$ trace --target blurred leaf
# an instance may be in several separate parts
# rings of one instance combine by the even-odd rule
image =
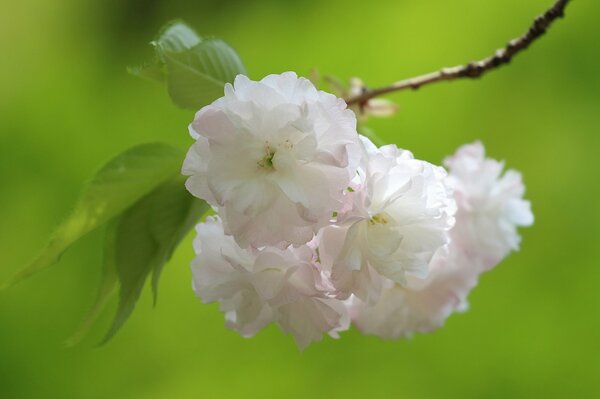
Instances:
[[[358,133],[369,138],[375,145],[379,147],[388,144],[388,143],[377,135],[374,130],[367,126],[362,123],[358,123],[357,129]]]
[[[336,76],[328,74],[323,77],[323,79],[326,84],[327,91],[332,93],[339,97],[344,97],[347,93],[348,89],[347,85],[343,83],[341,79]]]
[[[157,300],[158,290],[158,282],[163,268],[178,244],[195,225],[211,208],[206,202],[193,197],[185,188],[185,178],[180,177],[164,184],[163,188],[155,193],[154,210],[151,215],[150,228],[155,240],[161,247],[163,259],[156,263],[153,268],[152,287],[155,305]]]
[[[31,264],[19,271],[6,282],[2,288],[5,288],[46,268],[58,261],[59,257],[68,247],[90,231],[102,225],[128,208],[142,197],[179,172],[184,154],[181,150],[165,144],[156,143],[140,145],[126,151],[110,161],[98,171],[88,184],[73,212],[54,232],[49,242],[39,257],[34,260]]]
[[[159,82],[160,83],[166,82],[166,78],[167,74],[165,64],[158,62],[150,63],[138,66],[128,67],[127,71],[131,74],[141,78]]]
[[[166,25],[161,31],[157,39],[151,42],[155,50],[155,57],[152,62],[136,67],[129,67],[128,71],[132,74],[140,77],[161,82],[167,82],[168,91],[174,103],[182,108],[197,109],[212,102],[223,95],[224,85],[228,82],[232,82],[237,74],[246,74],[245,68],[238,54],[228,45],[220,39],[204,39],[197,35],[191,28],[181,21],[175,21]]]
[[[92,325],[98,317],[101,311],[107,303],[112,295],[117,285],[117,275],[115,259],[115,246],[117,234],[117,228],[121,219],[117,218],[109,223],[105,236],[104,258],[103,263],[102,282],[98,291],[95,302],[73,335],[66,341],[66,345],[70,347],[75,345],[83,339]]]
[[[187,50],[202,42],[202,38],[196,34],[194,30],[182,21],[177,20],[166,24],[161,30],[156,40],[152,41],[151,44],[156,47],[160,54],[166,52],[177,52]]]
[[[155,49],[154,61],[137,66],[128,67],[127,71],[131,74],[145,79],[157,81],[162,83],[166,82],[167,72],[163,52],[177,52],[187,50],[200,43],[203,40],[193,30],[182,21],[176,20],[165,25],[155,40],[150,43]]]
[[[223,95],[225,84],[233,81],[237,74],[246,74],[242,61],[233,49],[220,39],[208,39],[188,50],[181,52],[165,52],[164,57],[167,65],[168,73],[167,79],[169,94],[176,105],[185,108],[198,109]]]
[[[112,325],[102,343],[107,342],[116,333],[131,314],[140,295],[149,273],[153,273],[153,288],[156,302],[156,293],[159,276],[164,265],[170,258],[176,246],[209,208],[206,203],[193,197],[185,190],[183,177],[178,177],[168,181],[142,199],[124,213],[118,222],[114,243],[115,265],[120,286],[118,310]]]

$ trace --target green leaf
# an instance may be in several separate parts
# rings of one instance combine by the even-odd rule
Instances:
[[[132,74],[144,78],[167,83],[169,93],[174,103],[182,108],[198,109],[222,96],[225,84],[233,81],[237,74],[247,74],[239,55],[228,45],[220,39],[204,39],[199,36],[187,25],[180,21],[174,21],[165,26],[157,38],[151,42],[155,50],[155,56],[152,62],[136,67],[129,67],[128,71]]]
[[[71,245],[89,232],[102,225],[128,208],[142,197],[173,176],[178,175],[184,155],[183,151],[168,145],[155,143],[140,145],[126,151],[110,161],[96,173],[87,186],[73,212],[57,229],[53,234],[49,242],[39,257],[26,267],[20,270],[7,281],[2,288],[10,286],[48,267],[57,262],[61,254]]]
[[[141,78],[162,83],[166,82],[167,73],[164,63],[154,62],[138,66],[130,67],[126,68],[128,72],[133,75]]]
[[[195,33],[193,29],[188,26],[182,21],[176,20],[165,25],[155,40],[149,43],[155,48],[155,55],[153,61],[139,66],[128,67],[127,70],[130,74],[146,79],[163,83],[166,82],[167,72],[163,52],[177,52],[187,50],[201,42],[202,38]]]
[[[169,93],[175,104],[183,108],[198,109],[223,96],[224,86],[227,82],[232,82],[237,74],[246,74],[242,61],[234,50],[220,39],[208,39],[186,51],[176,52],[167,52],[163,54],[168,70],[167,80]]]
[[[177,245],[198,222],[211,208],[209,204],[192,196],[185,188],[185,178],[180,177],[166,183],[155,194],[154,209],[151,215],[150,230],[155,240],[160,246],[160,255],[163,257],[158,259],[153,268],[152,287],[154,298],[154,303],[156,304],[158,292],[158,284],[163,267],[170,258]]]
[[[178,52],[190,49],[201,42],[202,38],[196,34],[194,30],[182,21],[176,20],[165,25],[161,30],[156,40],[152,41],[151,44],[156,47],[160,54],[166,52]]]
[[[81,323],[74,334],[65,342],[66,346],[71,347],[79,343],[85,337],[91,326],[96,320],[114,292],[118,282],[116,269],[115,254],[117,232],[117,228],[119,224],[120,218],[117,218],[109,222],[105,236],[104,258],[103,263],[102,281],[94,303]]]
[[[177,245],[206,212],[210,208],[206,203],[193,197],[185,190],[183,177],[177,177],[165,183],[130,208],[119,220],[114,243],[115,264],[120,285],[118,310],[112,325],[102,343],[107,342],[116,333],[131,314],[139,298],[146,280],[153,272],[153,287],[156,302],[156,293],[159,276],[164,265],[170,258]]]

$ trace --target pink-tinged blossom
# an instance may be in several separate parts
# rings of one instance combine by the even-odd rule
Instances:
[[[221,311],[225,313],[226,325],[246,337],[252,336],[272,321],[277,323],[283,331],[292,335],[300,348],[304,348],[313,341],[319,341],[325,332],[337,338],[337,333],[348,328],[349,319],[345,305],[340,301],[331,297],[326,290],[328,285],[320,268],[316,263],[316,254],[310,246],[290,247],[284,250],[273,247],[261,249],[241,249],[231,236],[225,236],[221,222],[217,217],[209,217],[206,222],[197,226],[197,236],[194,242],[196,257],[192,264],[193,286],[196,293],[206,303],[219,302]]]
[[[373,306],[355,297],[351,300],[351,314],[353,322],[362,332],[389,339],[431,331],[442,326],[451,313],[467,309],[467,296],[477,282],[480,273],[496,265],[512,250],[518,249],[519,238],[516,227],[530,225],[533,221],[529,203],[521,198],[525,189],[517,172],[509,171],[502,176],[503,165],[495,160],[484,157],[484,147],[478,142],[461,148],[445,162],[450,170],[448,181],[453,188],[458,207],[455,226],[450,232],[451,244],[436,254],[431,264],[429,275],[425,278],[410,277],[405,285],[400,285],[389,280],[382,282],[385,287],[378,302]]]
[[[346,212],[338,215],[337,226],[325,227],[321,233],[320,253],[325,267],[331,270],[331,278],[340,298],[352,294],[369,303],[377,302],[385,278],[404,285],[409,276],[425,277],[428,272],[428,266],[435,252],[448,243],[448,231],[454,223],[455,204],[450,191],[445,184],[446,173],[444,169],[414,158],[412,154],[393,145],[384,146],[378,149],[364,137],[364,157],[353,188],[345,195],[352,204]]]
[[[445,160],[445,165],[449,171],[449,184],[453,188],[458,206],[457,223],[453,233],[453,240],[468,253],[469,258],[477,259],[483,269],[488,269],[496,265],[510,252],[518,249],[521,238],[517,232],[518,226],[530,226],[534,220],[529,201],[523,199],[525,188],[519,172],[510,169],[503,173],[504,163],[485,157],[485,150],[480,141],[460,147],[455,154]]]
[[[401,337],[409,337],[416,333],[423,333],[432,331],[442,326],[447,318],[454,312],[466,310],[467,306],[467,296],[471,289],[477,285],[478,269],[462,253],[455,251],[452,245],[435,254],[430,266],[430,272],[426,278],[409,277],[406,284],[401,285],[388,280],[379,300],[375,305],[369,305],[357,298],[353,298],[350,311],[355,325],[364,333],[374,335],[387,339],[393,339]]]
[[[182,169],[183,174],[189,176],[186,186],[192,194],[207,201],[219,210],[226,233],[232,235],[241,247],[302,245],[311,240],[318,229],[327,224],[333,213],[342,208],[343,192],[355,175],[360,153],[354,113],[347,109],[344,101],[330,94],[317,90],[309,80],[297,77],[292,71],[278,75],[270,75],[258,82],[238,74],[233,85],[226,84],[224,96],[199,111],[190,127],[190,133],[196,140],[189,151]]]

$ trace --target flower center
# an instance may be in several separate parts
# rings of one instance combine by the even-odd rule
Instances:
[[[265,150],[264,155],[258,162],[257,160],[257,166],[261,169],[271,170],[274,169],[273,164],[273,158],[275,154],[275,151],[271,149],[271,148],[267,142],[265,146]]]
[[[373,225],[372,226],[377,224],[386,225],[389,223],[389,219],[387,214],[383,213],[378,213],[370,218],[369,223],[369,225]]]
[[[284,140],[284,141],[274,144],[268,141],[265,141],[263,149],[263,157],[257,161],[257,168],[265,170],[274,170],[273,158],[277,150],[288,151],[292,151],[295,145],[288,139]]]

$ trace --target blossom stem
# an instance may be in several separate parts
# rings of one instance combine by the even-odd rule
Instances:
[[[505,47],[497,50],[495,54],[479,61],[475,61],[462,65],[446,68],[427,74],[399,81],[383,87],[372,89],[365,89],[361,94],[345,99],[348,105],[356,104],[363,105],[370,99],[387,93],[409,89],[415,90],[432,83],[443,81],[450,81],[461,78],[477,78],[490,71],[510,62],[515,55],[525,49],[538,38],[542,36],[554,21],[564,16],[564,11],[570,0],[557,0],[546,12],[536,18],[526,33],[519,37],[508,42]]]

